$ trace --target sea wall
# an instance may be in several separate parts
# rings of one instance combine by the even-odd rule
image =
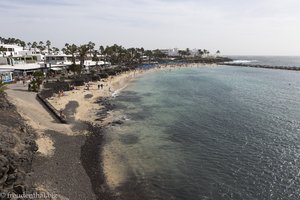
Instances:
[[[49,102],[38,93],[37,96],[37,97],[45,106],[61,123],[65,123],[65,124],[67,123],[66,119],[61,116],[58,110],[53,107]]]

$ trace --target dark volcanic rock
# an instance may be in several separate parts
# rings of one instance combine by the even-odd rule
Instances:
[[[112,124],[111,122],[112,126],[119,125],[123,124],[124,122],[120,120],[115,120],[117,121],[113,121]]]
[[[26,175],[31,171],[31,165],[34,153],[37,149],[34,139],[35,139],[35,135],[33,131],[28,127],[26,125],[21,117],[17,112],[15,107],[7,100],[5,93],[0,93],[0,193],[13,193],[20,194],[27,190],[31,190],[31,186],[26,185]]]

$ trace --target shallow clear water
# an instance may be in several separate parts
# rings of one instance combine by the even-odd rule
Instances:
[[[207,199],[250,199],[300,199],[300,73],[288,71],[224,66],[209,68],[190,68],[156,72],[147,74],[132,82],[114,101],[118,108],[116,112],[122,112],[127,119],[123,125],[109,128],[104,149],[104,155],[114,159],[114,164],[110,166],[116,183],[115,189],[119,194],[127,199],[186,199],[190,200]]]

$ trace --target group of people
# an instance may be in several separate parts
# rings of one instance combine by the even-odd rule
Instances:
[[[30,74],[29,76],[23,76],[22,78],[18,77],[17,80],[22,80],[23,86],[26,86],[26,83],[31,82],[33,78]]]
[[[63,90],[59,90],[58,93],[58,97],[66,96],[65,95],[65,94]]]
[[[59,112],[59,114],[62,119],[66,119],[66,115],[64,114],[62,108]]]
[[[98,84],[98,91],[101,87],[102,90],[104,85],[101,83],[102,84]]]

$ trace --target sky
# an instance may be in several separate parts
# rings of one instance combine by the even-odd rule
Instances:
[[[212,52],[220,50],[222,55],[300,55],[300,0],[294,0],[208,0],[75,0],[0,0],[0,37],[16,37],[28,42],[50,40],[53,46],[61,48],[66,43],[84,44],[90,41],[94,42],[97,46],[117,44],[127,47],[142,47],[146,49],[169,48],[189,48],[206,49]]]

